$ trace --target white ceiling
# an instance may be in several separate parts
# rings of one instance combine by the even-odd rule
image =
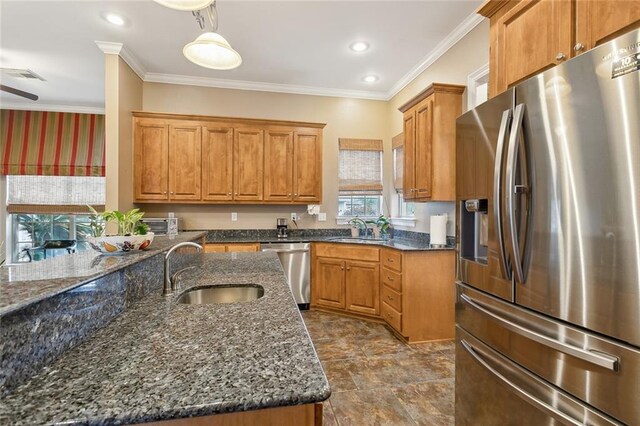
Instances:
[[[0,0],[0,67],[28,68],[45,78],[46,82],[21,80],[2,76],[2,83],[40,95],[37,107],[83,107],[101,109],[104,104],[104,57],[95,40],[123,43],[131,66],[147,81],[166,81],[226,87],[239,87],[300,93],[339,95],[379,99],[386,99],[397,91],[446,47],[446,43],[462,36],[480,20],[473,15],[482,0],[400,1],[263,1],[218,0],[219,31],[242,56],[243,62],[239,68],[229,71],[215,71],[195,66],[182,56],[182,47],[198,35],[200,30],[190,12],[180,12],[163,7],[150,0],[118,1],[29,1]],[[116,12],[128,21],[124,27],[113,26],[100,17],[107,12]],[[31,103],[15,96],[1,93],[0,100],[5,107]],[[372,46],[366,53],[352,53],[348,46],[356,40],[365,40]],[[379,75],[379,81],[371,85],[360,80],[367,74]]]

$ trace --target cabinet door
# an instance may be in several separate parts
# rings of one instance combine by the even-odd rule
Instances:
[[[404,171],[403,196],[405,200],[409,200],[414,199],[415,185],[415,144],[416,140],[415,135],[416,122],[415,117],[415,110],[413,108],[404,113],[403,120],[404,148]]]
[[[416,128],[415,134],[414,163],[414,189],[414,199],[426,199],[431,197],[432,187],[432,154],[433,132],[433,97],[429,97],[421,102],[416,106],[415,118]]]
[[[315,280],[312,289],[313,298],[318,306],[324,306],[334,308],[345,309],[345,262],[341,260],[321,258],[317,258],[315,265]]]
[[[229,127],[213,127],[207,126],[203,127],[202,148],[202,199],[210,201],[228,201],[233,199],[233,128]]]
[[[527,78],[552,67],[570,57],[573,45],[574,17],[572,1],[544,0],[532,0],[520,2],[501,17],[497,23],[497,46],[491,46],[498,49],[497,56],[498,66],[498,92],[502,92],[507,88]]]
[[[640,1],[636,0],[577,0],[576,42],[585,46],[578,52],[590,49],[630,30],[640,27]]]
[[[134,142],[135,160],[135,200],[168,200],[169,169],[168,160],[169,156],[168,149],[168,125],[161,122],[153,122],[137,121],[135,128]]]
[[[349,311],[371,315],[379,315],[380,309],[379,302],[379,264],[371,262],[364,262],[346,261],[346,306]]]
[[[170,200],[182,200],[199,201],[201,197],[201,125],[170,125],[169,140],[169,182]]]
[[[250,128],[235,129],[234,136],[234,200],[241,201],[259,201],[263,199],[264,159],[264,135],[263,130]]]
[[[265,154],[264,201],[291,201],[293,197],[293,131],[278,131],[270,130],[266,132],[265,143]]]
[[[322,199],[322,141],[321,132],[313,131],[296,131],[294,135],[293,186],[294,195],[292,200],[296,201],[310,203],[320,203]]]

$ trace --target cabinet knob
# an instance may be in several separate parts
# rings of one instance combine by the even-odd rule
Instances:
[[[236,197],[238,194],[239,193],[235,193]]]
[[[231,196],[233,194],[230,192],[229,191],[228,196]]]
[[[294,194],[294,197],[297,197],[298,195],[299,194]]]
[[[390,319],[392,318],[391,314],[387,314],[387,318]]]
[[[341,266],[341,270],[344,270],[344,268],[345,267]]]
[[[290,193],[289,192],[288,197],[291,197],[293,195]]]
[[[560,52],[556,55],[556,60],[559,61],[565,60],[566,56],[564,53]]]
[[[348,271],[352,268],[349,267],[347,267],[347,271]]]
[[[169,193],[172,195],[175,193],[173,191]]]
[[[163,194],[166,195],[167,193],[167,191],[163,191]]]
[[[585,46],[581,43],[579,43],[579,42],[575,44],[574,49],[575,52],[579,52],[583,50]]]

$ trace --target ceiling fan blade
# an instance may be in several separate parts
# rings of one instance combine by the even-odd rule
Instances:
[[[0,84],[0,90],[19,96],[35,101],[39,100],[39,96],[31,93],[27,92],[11,87]]]

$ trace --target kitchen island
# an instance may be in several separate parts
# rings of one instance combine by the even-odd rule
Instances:
[[[66,351],[54,362],[0,400],[0,422],[18,425],[47,424],[130,424],[231,413],[240,413],[279,407],[311,407],[330,396],[329,385],[295,304],[276,255],[272,253],[181,254],[181,264],[196,267],[181,274],[179,279],[182,289],[173,296],[161,296],[162,282],[157,282],[157,290],[138,301],[83,343]],[[244,283],[261,285],[265,296],[250,302],[210,305],[186,305],[176,303],[180,294],[193,287]],[[313,423],[315,415],[307,409],[308,421]]]

